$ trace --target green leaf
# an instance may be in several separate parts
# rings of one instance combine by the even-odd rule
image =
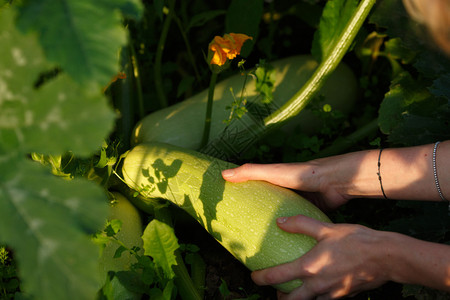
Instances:
[[[41,44],[48,59],[57,64],[66,72],[78,82],[84,84],[106,86],[114,75],[119,71],[119,51],[126,42],[126,32],[123,27],[119,7],[125,3],[120,0],[101,1],[79,0],[47,0],[37,1],[25,0],[18,17],[18,25],[25,32],[33,31],[38,33]]]
[[[273,67],[261,59],[257,68],[254,73],[256,77],[255,88],[262,96],[262,103],[271,103],[273,99],[273,91],[276,80],[276,72]]]
[[[386,95],[380,107],[379,114],[379,125],[383,133],[389,134],[388,140],[394,144],[407,145],[415,145],[429,143],[450,138],[450,130],[448,121],[450,118],[450,100],[442,95],[435,96],[430,92],[425,81],[418,81],[413,79],[408,73],[404,72],[392,82],[390,90]],[[441,81],[435,81],[435,88],[443,94],[448,88],[448,81],[441,77]]]
[[[312,54],[317,61],[323,61],[329,55],[353,14],[357,7],[359,1],[355,0],[331,0],[326,2],[320,21],[318,30],[315,32],[311,50]]]
[[[388,53],[391,58],[400,60],[404,64],[408,64],[412,62],[415,57],[416,53],[413,51],[405,47],[403,43],[401,42],[400,38],[392,38],[385,42],[385,52]]]
[[[410,53],[406,53],[410,58],[414,53],[416,56],[413,66],[423,75],[429,78],[435,78],[435,76],[448,72],[450,69],[450,61],[446,55],[441,51],[436,50],[437,47],[423,28],[415,21],[411,17],[406,11],[401,1],[381,1],[374,11],[369,20],[379,27],[384,28],[387,35],[391,38],[400,38],[402,48],[408,49]]]
[[[155,264],[161,268],[167,278],[171,279],[175,276],[172,267],[173,265],[177,265],[175,252],[179,247],[173,228],[164,223],[154,219],[147,226],[142,237],[143,241],[144,254],[151,256],[154,260]]]
[[[101,297],[98,297],[98,299],[110,300],[121,299],[140,299],[142,293],[141,291],[137,292],[131,291],[129,288],[128,281],[122,279],[133,272],[121,272],[113,273],[111,272],[107,277],[106,281],[100,292]],[[130,282],[136,284],[139,278],[133,278],[134,280]]]
[[[411,103],[424,100],[429,97],[429,94],[423,85],[416,85],[409,73],[404,72],[392,81],[390,89],[380,106],[379,115],[379,123],[380,129],[383,133],[388,134],[398,125],[402,118],[402,115]]]
[[[100,229],[107,214],[107,199],[102,189],[92,182],[81,180],[67,181],[52,175],[39,164],[22,158],[19,154],[0,155],[0,232],[0,243],[5,243],[12,247],[18,261],[23,290],[39,299],[65,299],[69,297],[75,299],[92,299],[99,287],[100,279],[98,269],[98,249],[90,240],[89,235]]]
[[[225,25],[225,33],[242,33],[252,37],[253,39],[246,42],[243,46],[240,54],[245,57],[250,53],[257,38],[259,33],[259,25],[262,18],[264,0],[233,0],[227,10]]]
[[[123,246],[119,246],[116,250],[114,254],[114,258],[120,258],[123,252],[128,250],[126,249],[128,248],[126,248]]]
[[[122,221],[118,219],[113,219],[109,221],[105,229],[104,230],[107,236],[111,237],[116,235],[122,228]]]
[[[231,293],[225,280],[221,278],[221,283],[219,287],[219,290],[222,296],[225,298],[231,294]]]
[[[82,87],[69,78],[67,74],[51,78],[41,84],[39,88],[35,87],[40,75],[55,68],[45,58],[34,34],[23,35],[17,31],[13,22],[15,10],[10,8],[2,10],[0,20],[0,102],[0,186],[0,242],[12,247],[19,264],[20,276],[23,281],[22,290],[37,299],[92,299],[99,288],[98,249],[91,240],[90,235],[102,227],[107,213],[107,198],[102,188],[92,182],[84,180],[64,180],[51,174],[47,168],[27,158],[31,151],[59,155],[69,149],[80,155],[88,155],[100,147],[101,143],[112,127],[114,115],[106,102],[99,89],[93,90]]]
[[[45,59],[34,35],[24,36],[14,29],[12,9],[3,12],[0,21],[0,42],[1,46],[0,51],[0,134],[11,147],[18,148],[25,152],[36,152],[50,154],[60,154],[71,149],[76,154],[84,156],[89,154],[98,149],[105,137],[112,128],[114,119],[114,115],[105,98],[99,89],[90,90],[74,82],[65,74],[56,77],[45,83],[38,89],[34,87],[40,74],[51,67]]]

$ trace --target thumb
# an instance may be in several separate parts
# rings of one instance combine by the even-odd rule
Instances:
[[[251,180],[266,180],[265,174],[267,171],[267,165],[257,164],[252,164],[248,163],[241,166],[237,167],[233,169],[229,169],[222,171],[222,175],[225,180],[232,182],[241,182]]]
[[[297,176],[296,175],[296,169],[295,165],[287,164],[254,164],[248,163],[233,169],[229,169],[222,171],[222,175],[225,180],[232,182],[240,182],[252,180],[257,180],[266,181],[276,185],[282,186],[290,188],[298,188],[295,184]]]
[[[283,230],[287,232],[293,233],[304,234],[310,236],[318,241],[324,238],[325,235],[329,232],[330,224],[325,222],[320,221],[303,215],[296,215],[298,216],[286,217],[281,217],[277,219],[277,225]]]

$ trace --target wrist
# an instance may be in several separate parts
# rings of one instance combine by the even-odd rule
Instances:
[[[379,150],[366,150],[339,155],[329,159],[325,158],[322,163],[324,165],[322,173],[322,181],[324,186],[332,187],[335,190],[346,199],[359,198],[374,198],[383,197],[378,178],[377,171],[377,165]]]
[[[384,236],[383,241],[384,245],[380,245],[385,252],[384,267],[388,271],[386,272],[388,280],[400,283],[420,285],[442,290],[450,291],[450,272],[446,269],[450,262],[449,254],[450,252],[450,246],[416,239],[402,234],[390,232],[383,232]]]

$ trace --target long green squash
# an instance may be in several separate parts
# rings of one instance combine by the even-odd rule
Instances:
[[[127,155],[124,161],[122,171],[125,182],[132,188],[140,192],[143,198],[164,198],[182,208],[198,221],[201,225],[235,257],[251,270],[258,270],[294,260],[310,250],[317,243],[313,238],[303,235],[286,233],[277,227],[275,218],[302,214],[327,222],[331,221],[319,209],[293,191],[261,181],[251,181],[240,183],[225,182],[221,175],[221,171],[236,165],[191,150],[163,143],[152,142],[137,145]],[[302,284],[298,279],[275,287],[287,293]]]
[[[130,141],[134,145],[149,141],[158,141],[192,149],[198,149],[202,138],[208,90],[204,90],[197,95],[171,106],[152,113],[141,120],[135,127]],[[306,83],[319,64],[310,55],[300,55],[282,59],[271,63],[276,73],[276,80],[273,93],[273,102],[276,107],[280,107],[286,102]],[[324,104],[330,104],[332,108],[348,114],[354,104],[357,97],[357,82],[353,73],[347,65],[342,63],[327,80],[318,94],[324,97]],[[227,107],[233,102],[233,95],[229,89],[232,88],[234,95],[239,99],[244,83],[244,77],[240,75],[235,75],[218,83],[215,88],[210,136],[209,140],[216,138],[221,134],[226,125],[223,121],[229,117],[230,111]],[[309,109],[305,109],[286,125],[291,128],[300,125],[304,133],[315,133],[320,127],[320,122]],[[255,89],[255,80],[248,77],[245,89],[245,96],[248,101],[258,101],[259,94]]]

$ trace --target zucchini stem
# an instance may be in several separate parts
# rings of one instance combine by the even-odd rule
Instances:
[[[331,52],[320,64],[312,76],[294,96],[278,110],[266,117],[264,121],[265,127],[270,127],[279,126],[299,113],[313,98],[323,85],[327,79],[337,67],[349,48],[364,22],[376,1],[374,0],[362,0],[337,41]]]

